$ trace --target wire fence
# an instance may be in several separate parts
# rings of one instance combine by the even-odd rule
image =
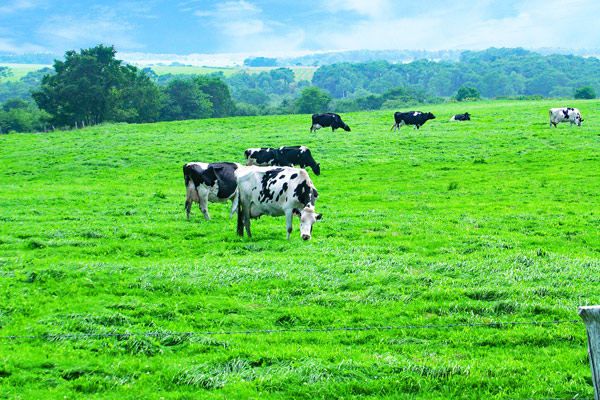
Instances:
[[[323,332],[356,331],[399,330],[438,329],[461,328],[490,327],[501,327],[527,325],[536,325],[567,324],[584,323],[580,319],[578,320],[531,321],[477,323],[467,323],[436,325],[415,325],[393,326],[367,327],[341,327],[319,328],[291,328],[259,330],[214,331],[196,332],[134,332],[83,334],[71,334],[67,333],[61,334],[27,335],[0,336],[0,340],[6,343],[13,340],[44,339],[60,340],[65,339],[110,338],[110,337],[127,338],[134,336],[161,337],[168,336],[199,336],[222,335],[249,335],[274,334],[296,332]]]

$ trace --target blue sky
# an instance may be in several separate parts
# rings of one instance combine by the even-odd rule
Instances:
[[[118,0],[95,1],[61,0],[0,0],[0,52],[28,53],[49,51],[61,54],[68,50],[92,47],[98,44],[114,45],[119,52],[186,54],[243,53],[278,53],[284,55],[290,52],[366,49],[482,49],[490,47],[555,47],[579,49],[600,47],[600,0],[452,1],[334,0],[289,1],[251,0],[214,1],[204,0]]]

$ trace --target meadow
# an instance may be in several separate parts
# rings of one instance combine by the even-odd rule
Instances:
[[[273,399],[387,398],[392,399],[437,398],[593,398],[584,323],[314,332],[284,330],[578,320],[577,307],[599,303],[600,263],[600,101],[546,101],[453,103],[417,107],[438,116],[417,131],[407,127],[392,133],[393,110],[343,114],[352,132],[323,130],[310,134],[310,115],[242,117],[134,125],[110,124],[63,132],[0,135],[0,398],[18,399],[109,398],[134,399],[262,398]],[[287,241],[284,218],[263,217],[252,222],[252,238],[236,236],[236,218],[228,219],[229,205],[208,204],[212,220],[207,222],[195,206],[189,221],[185,217],[182,166],[187,161],[243,161],[243,150],[252,147],[306,144],[321,167],[320,177],[308,170],[320,196],[315,208],[324,218],[314,226],[312,241],[301,241],[296,218],[291,238]],[[548,108],[566,105],[580,108],[584,119],[582,126],[548,127]],[[92,336],[7,339],[11,336],[70,334]],[[449,122],[453,113],[471,112],[471,122]],[[207,332],[279,330],[273,333],[201,334]]]
[[[0,82],[10,81],[14,82],[18,81],[29,73],[48,67],[52,67],[51,65],[33,64],[27,64],[5,63],[0,63],[0,67],[8,67],[11,69],[12,75],[0,79]]]

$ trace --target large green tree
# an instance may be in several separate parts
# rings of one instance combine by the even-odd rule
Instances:
[[[135,108],[132,102],[123,99],[135,97],[137,88],[147,92],[147,79],[139,78],[136,67],[122,64],[122,61],[115,58],[116,51],[113,46],[99,45],[89,49],[82,49],[79,53],[73,50],[65,52],[65,61],[55,60],[53,67],[56,73],[52,75],[45,75],[39,90],[33,92],[32,96],[40,109],[47,111],[51,116],[51,123],[62,126],[71,126],[78,122],[83,122],[89,125],[101,123],[105,120],[143,122],[138,118],[146,112]],[[154,95],[158,94],[157,90]]]
[[[161,113],[161,120],[179,120],[209,118],[213,112],[213,105],[210,100],[209,96],[200,90],[194,80],[188,79],[174,79],[168,83],[164,90],[166,101]]]
[[[296,102],[296,106],[299,113],[320,113],[327,112],[330,103],[332,98],[329,94],[322,90],[318,88],[314,87],[310,87],[303,90],[300,97]]]

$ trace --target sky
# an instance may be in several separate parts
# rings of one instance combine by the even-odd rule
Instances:
[[[93,47],[99,44],[114,45],[118,53],[181,54],[251,54],[257,56],[295,55],[324,51],[369,49],[376,50],[399,49],[444,50],[470,49],[474,50],[492,47],[518,47],[531,48],[554,47],[580,49],[600,47],[600,0],[502,0],[465,1],[440,0],[417,2],[386,0],[229,0],[221,1],[199,0],[104,0],[0,0],[0,53],[25,53],[48,52],[62,54],[66,51]]]

